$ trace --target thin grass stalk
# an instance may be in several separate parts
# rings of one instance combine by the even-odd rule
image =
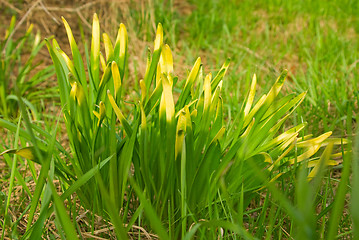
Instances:
[[[14,155],[13,157],[11,171],[9,185],[8,196],[6,201],[5,208],[2,230],[1,239],[3,240],[5,236],[6,222],[8,218],[8,214],[10,203],[15,177],[15,173],[17,166],[17,155]],[[18,123],[14,141],[14,147],[16,148],[18,147],[19,137],[19,132],[21,120],[21,114],[18,121]]]

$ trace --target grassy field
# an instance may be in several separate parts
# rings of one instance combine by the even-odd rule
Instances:
[[[26,5],[17,0],[1,5],[4,24],[1,28],[0,119],[1,132],[0,157],[0,221],[1,239],[142,239],[359,239],[359,210],[356,203],[359,199],[359,177],[357,129],[359,88],[359,1],[307,1],[230,1],[214,0],[210,1],[131,1],[122,3],[79,3],[75,6],[65,0],[66,11],[52,1]],[[44,27],[46,35],[34,35],[44,16],[55,20]],[[34,30],[25,24],[34,20]],[[18,19],[9,21],[14,13]],[[63,13],[67,21],[60,18]]]
[[[291,77],[287,87],[288,92],[308,92],[302,111],[297,113],[306,121],[310,122],[314,132],[332,130],[339,127],[345,130],[345,121],[348,104],[353,104],[358,98],[358,90],[356,65],[358,58],[358,20],[356,16],[359,4],[355,1],[341,1],[328,3],[324,1],[258,1],[254,4],[250,1],[205,1],[197,4],[191,14],[182,16],[173,9],[173,13],[163,8],[155,6],[156,22],[163,22],[164,28],[168,29],[167,40],[171,46],[180,46],[181,51],[189,62],[193,62],[196,57],[205,53],[206,62],[210,69],[215,69],[229,56],[232,60],[231,68],[224,84],[228,97],[229,107],[235,111],[238,100],[241,101],[249,87],[251,75],[255,72],[258,76],[260,88],[267,89],[283,68],[288,68]]]

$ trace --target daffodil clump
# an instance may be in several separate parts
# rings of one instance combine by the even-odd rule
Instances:
[[[268,183],[285,176],[294,167],[305,166],[308,170],[308,181],[312,180],[322,167],[337,164],[333,159],[342,153],[330,155],[333,144],[346,144],[346,140],[330,138],[331,131],[318,137],[300,136],[300,132],[307,124],[303,123],[282,132],[284,122],[288,119],[305,97],[305,93],[288,95],[281,98],[277,97],[287,76],[286,70],[280,75],[269,92],[256,100],[256,78],[254,74],[251,86],[239,113],[229,128],[225,128],[221,91],[225,75],[230,61],[226,61],[216,74],[205,73],[199,57],[185,79],[178,79],[174,72],[173,57],[169,46],[163,43],[163,30],[161,24],[158,25],[153,51],[148,50],[146,73],[139,83],[140,91],[138,99],[131,99],[133,108],[129,113],[123,110],[124,102],[122,95],[126,82],[128,51],[128,38],[125,26],[121,23],[114,43],[106,33],[101,34],[98,17],[95,13],[93,20],[91,48],[89,53],[85,44],[85,64],[68,23],[63,19],[70,43],[72,58],[62,51],[56,41],[46,42],[56,70],[65,121],[71,149],[68,159],[57,159],[55,163],[57,176],[61,179],[64,199],[76,191],[84,207],[111,219],[119,237],[126,237],[126,232],[135,223],[146,226],[164,239],[189,237],[196,233],[202,221],[232,221],[235,217],[235,206],[241,203],[242,209],[247,207],[254,193],[266,187]],[[241,233],[236,227],[216,222],[229,231]],[[315,154],[324,146],[328,146],[325,157]],[[215,227],[207,235],[217,236]],[[173,92],[176,85],[181,90],[179,94]]]

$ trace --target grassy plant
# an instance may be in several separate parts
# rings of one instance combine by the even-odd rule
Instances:
[[[158,25],[153,52],[148,50],[146,74],[139,84],[141,89],[138,98],[125,102],[121,94],[126,86],[127,34],[125,27],[121,24],[114,45],[107,34],[102,34],[105,55],[101,51],[101,38],[98,18],[94,14],[90,53],[85,42],[87,71],[68,23],[63,19],[71,47],[72,61],[60,48],[56,40],[46,42],[55,67],[60,90],[60,96],[72,153],[67,153],[54,139],[54,134],[49,134],[27,121],[28,127],[44,138],[45,142],[38,141],[35,136],[22,131],[17,134],[33,142],[34,147],[6,151],[38,161],[42,166],[30,209],[26,236],[38,236],[48,215],[55,210],[65,234],[71,235],[74,230],[72,225],[66,222],[61,201],[67,199],[71,202],[70,195],[76,191],[84,207],[109,219],[115,227],[118,238],[126,238],[127,231],[136,223],[154,231],[162,238],[189,238],[194,235],[201,237],[230,237],[234,235],[250,237],[243,225],[245,210],[257,193],[268,186],[275,195],[279,192],[275,187],[271,187],[275,181],[291,176],[297,168],[305,169],[298,185],[298,199],[307,199],[303,195],[308,187],[307,181],[314,181],[322,172],[323,167],[337,164],[332,159],[342,154],[331,154],[331,146],[348,143],[343,139],[329,138],[331,131],[313,139],[311,135],[299,135],[306,123],[283,130],[283,125],[303,100],[306,94],[290,94],[284,97],[278,96],[288,72],[283,71],[268,93],[255,101],[257,79],[254,75],[244,102],[234,120],[229,125],[224,123],[222,92],[223,78],[229,66],[229,59],[225,62],[216,75],[205,74],[199,57],[185,80],[180,80],[174,75],[172,54],[168,45],[164,44],[162,26]],[[49,183],[46,195],[52,195],[56,209],[49,206],[49,198],[42,204],[39,219],[32,225],[34,215],[45,184],[45,179],[54,179],[48,172],[52,168],[52,174],[61,179],[63,192],[59,197],[54,191],[54,187]],[[295,218],[296,212],[284,196],[278,195],[285,209]],[[19,129],[3,119],[0,124],[10,130]],[[323,145],[329,147],[320,158],[315,155]],[[125,105],[131,105],[131,112],[123,110]],[[67,161],[60,158],[60,151],[65,154]],[[174,93],[175,85],[181,90],[179,94]],[[209,232],[200,226],[210,226]],[[298,225],[302,224],[300,215]],[[304,236],[312,236],[310,232]]]
[[[46,88],[39,86],[45,83],[54,73],[53,67],[49,66],[41,70],[35,72],[34,69],[40,64],[34,60],[39,51],[44,45],[39,33],[33,36],[32,31],[33,27],[31,24],[26,33],[17,39],[14,38],[16,18],[12,17],[9,27],[6,32],[4,39],[0,41],[0,49],[1,53],[0,66],[0,102],[0,115],[5,118],[12,118],[18,116],[18,96],[15,92],[15,86],[19,87],[20,96],[31,111],[35,119],[39,119],[38,112],[38,106],[40,102],[47,98],[52,98],[57,96],[56,92],[54,88],[49,86]]]
[[[93,36],[91,44],[91,51],[87,59],[89,81],[87,81],[84,64],[68,23],[63,18],[68,35],[72,53],[73,63],[60,48],[54,39],[52,46],[48,42],[48,48],[55,65],[60,89],[60,95],[70,140],[71,149],[74,157],[70,159],[73,173],[79,178],[105,159],[113,159],[102,169],[101,177],[106,190],[115,195],[117,199],[123,199],[124,195],[119,187],[123,186],[123,180],[127,178],[126,174],[116,172],[119,162],[124,171],[129,168],[130,159],[124,159],[124,153],[118,150],[128,148],[129,141],[117,141],[115,128],[116,119],[112,109],[104,106],[110,106],[106,93],[107,89],[111,89],[115,97],[110,99],[119,103],[121,99],[121,86],[126,60],[127,38],[126,29],[121,25],[114,48],[107,34],[103,34],[106,50],[106,61],[100,53],[100,37],[99,22],[95,14],[93,24]],[[100,185],[97,180],[91,179],[78,193],[85,206],[96,212],[101,212],[104,208]],[[100,67],[102,67],[103,73],[100,77]]]

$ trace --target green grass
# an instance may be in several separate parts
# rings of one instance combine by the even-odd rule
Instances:
[[[355,81],[358,77],[357,64],[359,57],[359,43],[357,38],[359,30],[359,20],[357,14],[359,7],[358,1],[333,1],[329,3],[325,1],[255,1],[219,1],[189,2],[189,6],[183,6],[193,10],[189,15],[181,15],[181,6],[176,5],[171,1],[159,1],[153,6],[154,22],[162,22],[165,28],[169,31],[164,37],[171,46],[178,46],[189,64],[198,56],[205,56],[208,69],[217,69],[219,64],[229,56],[233,64],[224,84],[225,91],[230,93],[225,96],[229,113],[238,112],[240,105],[235,103],[243,101],[245,93],[249,87],[251,74],[256,71],[259,81],[259,85],[265,92],[268,88],[270,81],[284,68],[288,68],[291,80],[287,87],[288,92],[298,92],[309,91],[306,99],[298,111],[300,116],[294,122],[303,120],[309,122],[309,129],[315,132],[323,132],[336,129],[336,134],[340,136],[346,134],[337,128],[346,129],[348,103],[357,110],[358,86]],[[141,35],[154,31],[150,27],[150,19],[137,18],[134,12],[133,28]]]
[[[131,76],[127,66],[135,63],[122,44],[114,44],[113,57],[109,46],[104,52],[105,65],[100,62],[96,36],[85,48],[91,47],[86,56],[81,56],[72,42],[73,70],[55,42],[48,46],[56,67],[70,148],[60,145],[55,122],[45,122],[45,127],[29,119],[24,108],[22,120],[18,125],[0,118],[0,125],[9,131],[0,152],[29,144],[34,147],[7,151],[3,158],[9,170],[6,178],[0,181],[10,188],[0,196],[5,201],[0,210],[4,217],[0,224],[7,232],[16,228],[24,216],[29,220],[23,239],[33,239],[45,235],[53,236],[46,224],[53,221],[61,238],[68,238],[84,231],[95,233],[98,226],[92,212],[103,216],[116,230],[97,235],[106,238],[124,238],[139,226],[163,239],[219,238],[224,239],[318,239],[354,238],[358,236],[358,211],[355,203],[358,198],[358,136],[355,132],[358,108],[358,73],[356,63],[358,59],[359,3],[355,1],[255,1],[218,1],[188,1],[188,5],[180,6],[171,1],[157,1],[140,12],[135,4],[126,20],[128,31],[135,32],[137,38],[152,42],[154,35],[153,23],[162,22],[164,30],[163,42],[175,47],[173,72],[171,62],[172,55],[165,45],[156,48],[147,62],[146,73]],[[10,197],[16,186],[22,186],[25,195],[31,202],[30,206],[15,205]],[[89,223],[84,225],[73,220],[82,213],[76,204],[80,200],[81,206],[90,210],[86,218]],[[344,162],[327,171],[326,165],[331,164],[334,152],[342,152]],[[282,80],[275,81],[285,67],[289,69],[287,80],[282,87]],[[270,97],[261,104],[260,97],[271,89]],[[18,213],[15,222],[9,218],[9,209]],[[27,188],[30,182],[36,182],[36,191]],[[60,179],[60,185],[52,185],[52,179]],[[199,55],[204,65],[197,62],[189,72]],[[339,136],[355,141],[353,146]],[[253,73],[257,73],[257,83],[252,81]],[[333,131],[333,138],[328,138],[327,131]],[[309,141],[308,133],[318,138]],[[231,60],[228,70],[226,60],[229,56]],[[103,88],[100,83],[103,71],[104,75]],[[138,79],[134,84],[125,79]],[[39,218],[32,226],[31,218]],[[192,9],[187,15],[184,8]],[[207,75],[213,73],[213,81]],[[302,155],[314,150],[309,156]]]

